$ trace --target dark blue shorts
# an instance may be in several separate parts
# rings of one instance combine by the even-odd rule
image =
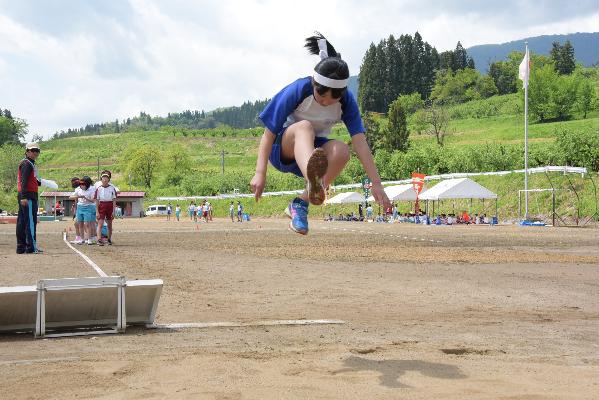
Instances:
[[[301,178],[303,178],[303,175],[300,169],[295,160],[289,163],[284,163],[281,159],[281,141],[285,131],[277,136],[270,153],[269,158],[270,163],[278,170],[285,173],[292,173]],[[322,147],[326,143],[332,139],[327,138],[323,137],[315,137],[314,143],[314,147]]]

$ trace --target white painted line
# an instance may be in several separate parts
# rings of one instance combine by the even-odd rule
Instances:
[[[233,228],[225,228],[220,229],[212,228],[203,225],[198,229],[193,228],[189,229],[172,229],[156,230],[158,229],[136,230],[133,229],[129,230],[125,229],[115,230],[114,233],[122,233],[133,234],[137,233],[142,234],[163,234],[180,233],[187,234],[190,232],[206,233],[235,232],[249,232],[272,231],[282,231],[285,229],[279,228],[241,228],[237,229]]]
[[[152,329],[175,329],[198,328],[238,327],[251,327],[274,326],[322,325],[329,324],[345,324],[345,321],[339,320],[273,320],[271,321],[260,321],[243,323],[235,322],[216,322],[194,323],[181,323],[159,324],[149,324],[145,327]]]
[[[93,262],[90,258],[72,246],[68,241],[66,237],[66,232],[64,232],[63,235],[63,240],[67,245],[70,248],[76,253],[82,257],[96,272],[99,276],[103,277],[107,277],[107,274],[102,271],[100,267]]]
[[[81,359],[78,357],[58,357],[56,358],[48,358],[32,359],[10,360],[4,361],[0,361],[0,365],[18,365],[22,364],[47,363],[51,363],[67,361],[75,361]]]

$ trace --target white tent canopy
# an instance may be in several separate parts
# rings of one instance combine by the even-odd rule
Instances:
[[[362,194],[355,192],[344,192],[337,195],[331,198],[326,200],[326,204],[340,204],[355,203],[359,203],[364,202],[364,197]]]
[[[459,179],[451,179],[442,181],[419,196],[419,200],[462,199],[496,199],[497,195],[469,178],[461,178]]]
[[[412,184],[405,184],[401,185],[388,186],[383,189],[388,197],[390,201],[416,201],[416,192],[415,192]],[[367,200],[371,202],[374,201],[374,197],[370,196]]]

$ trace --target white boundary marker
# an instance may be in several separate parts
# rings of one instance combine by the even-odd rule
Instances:
[[[338,324],[345,324],[346,322],[342,320],[330,320],[324,319],[318,320],[281,320],[259,321],[243,323],[243,322],[238,323],[234,322],[217,322],[195,323],[181,323],[159,324],[150,324],[146,325],[147,328],[156,329],[177,329],[200,328],[238,327],[252,327],[275,326],[313,325]]]
[[[587,173],[587,169],[583,167],[555,166],[540,167],[517,170],[499,171],[471,173],[453,173],[437,175],[429,175],[424,178],[425,181],[429,181],[449,179],[479,176],[502,176],[514,173],[529,173],[527,174],[552,172],[575,173],[583,175]],[[247,198],[253,198],[255,194],[249,193],[243,194],[225,194],[214,196],[178,196],[156,197],[160,201],[179,201],[205,199],[224,199]],[[269,196],[292,195],[302,193],[304,189],[274,192],[264,192],[261,196]],[[357,188],[362,187],[362,183],[347,184],[334,186],[330,187],[333,191]],[[383,186],[389,185],[406,184],[412,183],[412,178],[407,179],[381,182]]]
[[[53,357],[55,358],[50,358],[28,359],[12,360],[0,361],[0,365],[18,365],[25,364],[25,365],[37,363],[48,363],[77,361],[80,360],[80,357]]]
[[[185,229],[172,229],[158,230],[154,229],[142,230],[113,230],[114,233],[129,233],[127,234],[136,233],[147,234],[154,233],[159,234],[182,233],[189,234],[190,232],[207,233],[237,232],[248,232],[253,231],[257,232],[262,231],[277,231],[288,230],[285,225],[285,229],[281,228],[246,228],[236,229],[222,226],[214,230],[213,228],[204,229],[200,228],[196,230],[195,228]],[[205,227],[207,225],[199,225]],[[13,235],[15,233],[10,233]]]
[[[108,275],[96,264],[87,256],[72,246],[68,241],[66,232],[63,232],[63,240],[67,245],[70,248],[76,253],[84,259],[96,272],[100,277],[107,277]]]

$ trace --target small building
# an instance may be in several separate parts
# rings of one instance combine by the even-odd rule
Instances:
[[[143,200],[145,196],[145,192],[137,191],[131,191],[127,192],[117,192],[117,206],[121,207],[124,217],[142,217],[144,214],[144,207]],[[59,202],[64,211],[64,216],[72,216],[75,210],[74,206],[76,201],[69,199],[73,192],[44,192],[40,194],[41,199],[40,204],[48,214],[52,214],[54,205]]]

